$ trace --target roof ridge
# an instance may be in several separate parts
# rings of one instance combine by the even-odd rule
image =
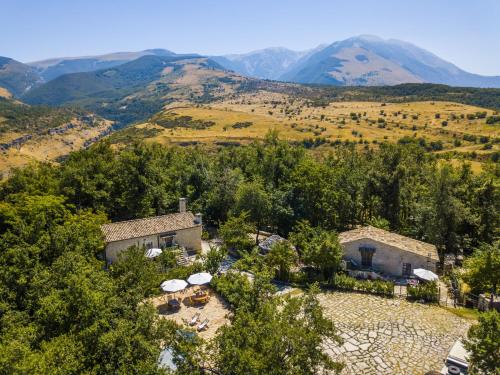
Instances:
[[[183,212],[177,212],[161,215],[155,216],[151,216],[143,218],[132,219],[120,221],[113,222],[102,224],[102,226],[113,224],[118,224],[134,222],[151,219],[163,218],[163,217],[176,215],[180,214],[184,214],[188,213],[194,216],[194,214],[190,211],[187,211]]]

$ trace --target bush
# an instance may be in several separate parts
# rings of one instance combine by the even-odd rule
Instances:
[[[220,276],[214,276],[211,281],[211,285],[215,290],[218,293],[225,298],[232,307],[235,308],[239,307],[244,300],[245,296],[249,294],[251,289],[251,285],[248,279],[245,275],[239,273],[233,272],[229,272]]]
[[[363,292],[378,295],[388,296],[392,297],[394,294],[394,283],[389,281],[377,280],[358,280],[352,277],[338,273],[332,281],[330,285],[337,289],[345,291],[352,291]]]
[[[411,300],[422,300],[426,302],[438,302],[439,298],[439,294],[437,284],[436,282],[432,282],[428,283],[424,283],[413,287],[408,285],[407,294],[407,298]]]

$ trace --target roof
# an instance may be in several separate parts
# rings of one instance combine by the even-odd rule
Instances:
[[[112,242],[164,233],[199,226],[200,224],[195,223],[195,216],[190,212],[185,212],[181,213],[175,213],[166,215],[133,220],[111,223],[102,225],[101,229],[105,237],[106,242]]]
[[[274,244],[285,241],[287,241],[286,239],[281,237],[281,236],[274,234],[261,241],[258,245],[260,249],[266,252],[269,252]]]
[[[340,233],[339,238],[340,244],[343,244],[359,240],[370,239],[391,246],[396,247],[402,250],[420,255],[426,257],[430,256],[430,259],[439,260],[437,249],[434,245],[424,242],[381,229],[370,226],[364,226],[348,231]]]

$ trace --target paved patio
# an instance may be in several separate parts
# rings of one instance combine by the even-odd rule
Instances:
[[[199,333],[200,337],[207,339],[214,337],[217,330],[220,326],[230,323],[227,315],[230,311],[225,301],[213,291],[209,289],[211,297],[207,304],[191,306],[188,301],[188,296],[194,293],[193,288],[188,288],[182,293],[176,293],[176,297],[182,297],[181,307],[177,312],[169,311],[166,307],[166,294],[149,300],[157,308],[160,315],[165,318],[173,320],[180,325],[188,329],[192,329],[196,330],[196,326],[191,327],[187,324],[196,313],[200,313],[200,319],[198,324],[202,322],[205,318],[209,318],[209,324],[207,329]]]
[[[325,350],[335,359],[343,361],[346,366],[342,374],[422,374],[430,370],[440,370],[449,350],[456,339],[465,335],[472,321],[459,317],[439,307],[408,302],[399,298],[391,299],[362,294],[333,292],[319,295],[320,300],[325,309],[325,314],[333,319],[339,332],[344,339],[344,344],[339,347],[331,342],[325,342]]]

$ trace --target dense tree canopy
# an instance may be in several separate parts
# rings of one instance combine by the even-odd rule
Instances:
[[[190,210],[203,213],[205,225],[218,227],[229,248],[251,251],[254,244],[247,233],[266,227],[286,237],[290,233],[302,262],[319,269],[327,279],[338,268],[340,253],[335,233],[357,225],[376,222],[400,233],[436,244],[442,252],[463,252],[469,256],[475,248],[493,247],[499,233],[498,166],[492,165],[479,174],[473,174],[469,166],[439,163],[416,144],[381,145],[377,150],[358,151],[352,146],[343,146],[321,155],[306,152],[303,148],[280,140],[271,132],[263,141],[244,146],[213,149],[201,147],[180,148],[138,143],[122,149],[116,149],[101,141],[89,149],[73,153],[59,165],[39,163],[14,171],[0,186],[0,373],[157,373],[156,361],[162,345],[183,348],[187,374],[194,371],[197,344],[183,340],[167,320],[158,320],[152,307],[139,301],[156,292],[162,278],[183,278],[204,268],[216,270],[223,253],[211,253],[204,263],[191,267],[175,268],[175,257],[165,256],[153,264],[144,259],[141,249],[130,249],[122,261],[105,271],[100,225],[108,220],[122,220],[177,211],[178,197],[188,197]],[[333,336],[330,324],[322,318],[314,295],[287,302],[278,309],[266,282],[256,281],[254,287],[244,283],[243,290],[231,285],[220,286],[230,303],[243,313],[235,315],[233,326],[223,330],[214,347],[221,373],[228,373],[232,365],[250,374],[269,369],[264,362],[280,363],[288,373],[311,373],[320,368],[332,367],[317,349],[320,338]],[[270,264],[284,277],[295,260],[289,248],[270,257]],[[468,264],[479,276],[491,263],[479,253]],[[240,338],[251,333],[246,327],[258,327],[262,324],[262,337],[253,338],[246,348]],[[247,251],[256,269],[267,269],[265,261]],[[483,290],[490,288],[497,282],[473,276]],[[313,327],[310,335],[298,337],[295,332],[304,332],[306,326]],[[229,342],[241,356],[235,359],[230,357]],[[291,346],[283,347],[278,334],[286,336]],[[270,344],[275,350],[263,351]]]

